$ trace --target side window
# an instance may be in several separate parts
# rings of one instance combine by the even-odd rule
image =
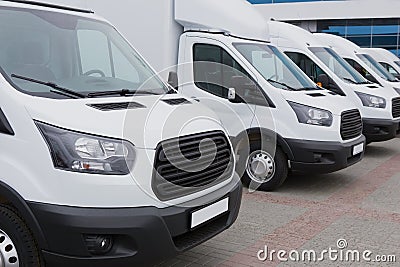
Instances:
[[[202,44],[197,44],[193,46],[194,74],[194,79],[196,86],[210,93],[220,97],[227,98],[228,92],[228,88],[231,87],[231,81],[234,76],[249,76],[245,70],[225,51],[220,47],[214,45]]]
[[[285,53],[296,65],[300,67],[303,72],[310,77],[313,81],[321,86],[325,87],[325,88],[334,92],[340,95],[345,95],[343,91],[340,88],[322,69],[313,61],[307,56],[305,54],[293,52],[285,52]],[[321,75],[328,77],[328,82],[327,84],[323,84]]]
[[[393,75],[397,78],[399,78],[400,75],[399,72],[396,72],[398,71],[391,66],[391,65],[384,62],[379,62],[389,73]]]
[[[82,74],[84,74],[90,71],[97,70],[103,72],[106,76],[111,77],[111,66],[109,49],[108,40],[106,36],[102,33],[98,31],[90,30],[79,30],[77,34],[81,58]]]

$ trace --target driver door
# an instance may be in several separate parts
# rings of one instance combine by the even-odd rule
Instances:
[[[185,82],[181,83],[180,89],[183,94],[196,100],[212,109],[219,117],[224,127],[231,137],[235,137],[244,131],[250,128],[255,115],[255,105],[243,102],[233,103],[228,99],[229,89],[234,87],[234,80],[238,78],[243,78],[247,79],[251,76],[228,51],[220,42],[209,39],[194,37],[188,37],[181,39],[181,46],[184,42],[184,49],[181,48],[188,63],[180,65],[178,70],[180,78],[184,78]],[[236,88],[237,94],[240,94]]]

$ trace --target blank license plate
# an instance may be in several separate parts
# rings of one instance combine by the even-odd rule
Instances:
[[[229,207],[229,197],[218,202],[192,213],[191,222],[191,228],[197,227],[198,226],[228,211]]]
[[[362,143],[353,147],[353,156],[354,156],[363,152],[364,150],[364,143]]]

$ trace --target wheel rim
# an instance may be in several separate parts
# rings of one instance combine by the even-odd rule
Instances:
[[[18,267],[19,265],[19,260],[17,251],[15,245],[12,241],[10,237],[3,231],[0,228],[0,267]]]
[[[258,183],[265,183],[270,181],[273,177],[275,173],[276,168],[274,159],[268,152],[264,151],[255,151],[249,155],[246,168],[246,171],[249,177],[254,181]]]

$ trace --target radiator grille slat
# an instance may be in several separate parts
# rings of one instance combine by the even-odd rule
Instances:
[[[400,116],[400,98],[394,98],[392,101],[392,112],[393,118],[399,118]]]
[[[152,188],[157,197],[162,200],[168,200],[180,197],[209,188],[231,177],[234,170],[233,154],[232,149],[228,140],[224,133],[219,131],[215,131],[194,135],[181,137],[177,139],[168,140],[159,144],[156,151]]]
[[[358,137],[362,134],[363,129],[363,125],[361,115],[359,111],[357,110],[350,110],[342,113],[341,118],[341,136],[343,140],[349,140]]]

